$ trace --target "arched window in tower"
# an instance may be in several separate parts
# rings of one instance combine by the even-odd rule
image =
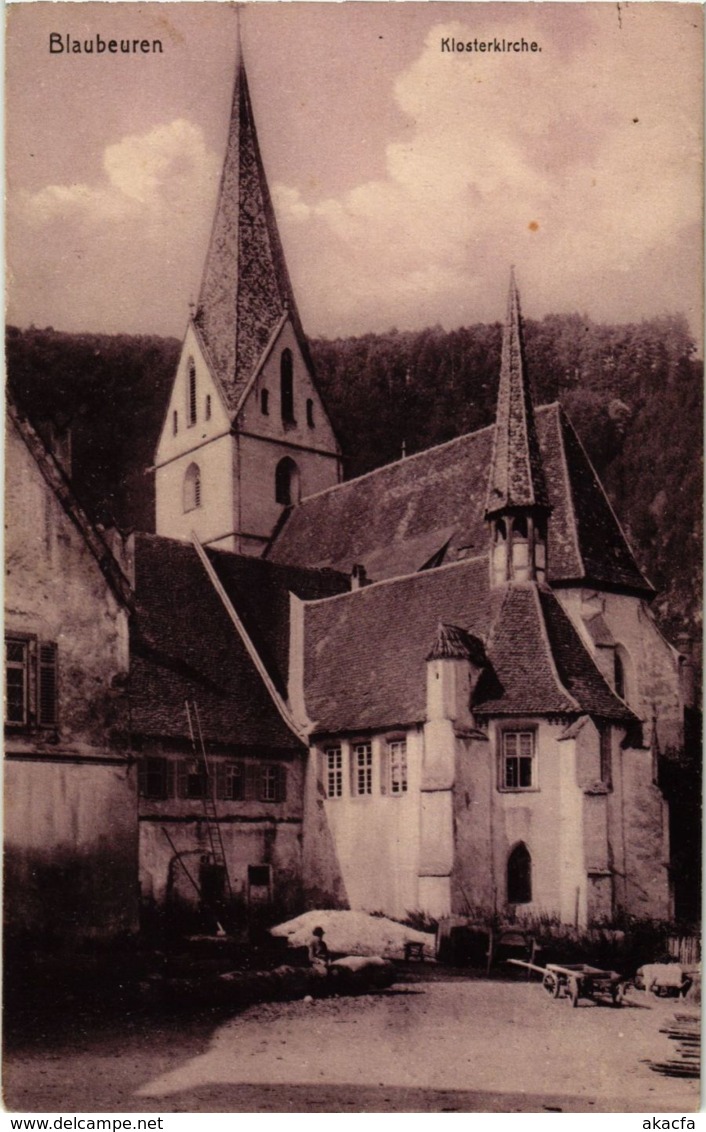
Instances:
[[[294,399],[293,376],[293,359],[291,350],[285,349],[282,353],[280,363],[281,405],[281,414],[283,422],[294,423]]]
[[[286,507],[299,502],[300,490],[300,479],[298,466],[291,458],[285,457],[277,465],[275,476],[275,498],[277,503]]]
[[[528,847],[521,841],[513,849],[508,857],[507,868],[507,903],[512,904],[523,904],[530,903],[532,899],[532,871],[531,858]]]
[[[196,385],[196,373],[195,364],[193,358],[189,358],[188,364],[187,383],[187,424],[190,426],[196,424],[197,414]]]
[[[184,512],[189,512],[200,507],[202,502],[201,482],[200,470],[198,464],[192,463],[187,469],[185,474],[183,486],[183,508]]]

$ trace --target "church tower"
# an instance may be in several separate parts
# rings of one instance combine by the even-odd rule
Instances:
[[[547,521],[551,509],[544,474],[526,371],[519,295],[513,270],[511,276],[502,346],[501,368],[493,449],[485,516],[492,530],[491,584],[498,587],[509,581],[546,580]]]
[[[187,540],[193,530],[203,543],[251,555],[262,554],[284,510],[306,496],[337,484],[341,477],[341,451],[316,386],[314,368],[293,295],[260,152],[242,54],[239,48],[227,144],[211,236],[196,309],[188,325],[155,460],[157,534]]]

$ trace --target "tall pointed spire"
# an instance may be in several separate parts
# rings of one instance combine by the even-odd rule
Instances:
[[[233,412],[273,332],[288,311],[306,357],[308,352],[299,320],[259,148],[238,30],[238,56],[226,151],[214,221],[194,321],[217,379],[220,383],[229,409]]]
[[[536,508],[549,509],[549,502],[534,418],[533,409],[525,367],[524,348],[519,294],[513,268],[511,274],[503,341],[493,454],[488,487],[486,514],[488,518],[502,511],[517,508]]]

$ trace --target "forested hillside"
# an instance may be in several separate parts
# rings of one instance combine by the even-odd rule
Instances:
[[[676,316],[627,325],[601,325],[579,316],[555,315],[526,323],[527,358],[536,404],[559,399],[568,411],[604,483],[644,571],[660,592],[654,608],[670,636],[682,629],[700,633],[702,457],[702,370],[684,320]],[[101,520],[150,530],[154,521],[153,477],[149,472],[180,345],[174,340],[60,334],[52,330],[9,331],[8,369],[15,396],[34,417],[53,417],[58,425],[72,427],[74,468],[78,489],[88,509]],[[353,475],[493,422],[500,360],[501,324],[481,324],[448,333],[440,328],[312,343],[320,386],[347,457],[346,475]]]

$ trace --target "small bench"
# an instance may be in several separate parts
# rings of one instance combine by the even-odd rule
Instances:
[[[419,960],[420,962],[424,962],[424,952],[425,944],[422,942],[407,941],[404,946],[404,957],[405,961],[409,961],[413,958]]]

